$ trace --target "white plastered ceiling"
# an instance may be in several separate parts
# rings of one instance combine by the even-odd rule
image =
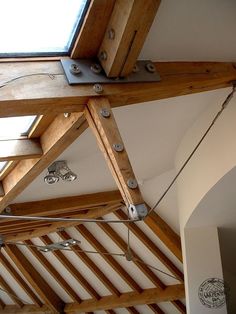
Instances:
[[[197,94],[179,97],[114,109],[115,116],[133,167],[145,198],[152,205],[173,175],[174,159],[176,150],[183,136],[187,130],[207,107],[216,102],[225,94],[225,89]],[[236,61],[236,42],[234,32],[236,25],[235,13],[236,9],[236,0],[162,0],[159,10],[140,56],[143,59],[150,59],[154,61],[182,60],[191,61],[199,60],[226,61]],[[19,202],[60,197],[67,195],[75,195],[115,189],[116,186],[102,155],[90,130],[88,130],[56,160],[63,159],[68,160],[68,164],[78,175],[78,181],[71,183],[60,183],[50,186],[46,185],[43,181],[46,170],[24,191],[13,202]],[[173,189],[157,211],[178,233],[178,218],[175,189]],[[145,261],[164,269],[150,252],[146,252],[141,243],[132,235],[131,244]],[[150,229],[140,223],[139,227],[164,251],[177,266],[181,268],[180,264],[172,254],[160,242]],[[96,227],[86,226],[110,251],[119,252],[118,248]],[[107,293],[104,287],[96,281],[93,276],[81,262],[76,260],[76,267],[84,269],[87,279],[102,296]],[[144,288],[153,286],[148,279],[140,277],[140,272],[136,269],[130,269],[130,265],[125,261],[120,261],[124,267],[132,273],[135,279],[141,283]],[[71,284],[73,288],[79,290],[86,298],[86,293],[75,283],[60,263],[53,261],[54,265]],[[68,296],[60,288],[48,275],[46,271],[42,271],[42,275],[62,298],[66,301],[70,301]],[[114,278],[114,284],[122,291],[128,291],[128,286],[114,273],[108,278]],[[111,270],[97,254],[93,259],[103,270],[108,275]],[[70,229],[70,234],[82,240],[82,246],[86,249],[92,248],[81,235]],[[169,302],[159,306],[167,313],[173,314],[177,312]],[[25,248],[19,248],[25,253],[36,269],[40,270],[38,263]],[[137,309],[142,313],[148,314],[152,312],[145,306],[138,306]],[[122,232],[124,227],[120,225],[115,227],[117,232],[125,237],[126,233]],[[24,299],[29,301],[15,284],[15,291]],[[4,293],[0,293],[1,297],[7,304],[11,303]],[[172,283],[176,282],[166,277],[161,277],[165,283]],[[12,279],[10,275],[5,277],[9,284]],[[123,308],[115,313],[128,313]],[[49,253],[46,257],[52,262],[52,257]],[[55,240],[55,234],[50,237]],[[73,256],[68,257],[73,262]],[[35,244],[40,240],[35,239]]]

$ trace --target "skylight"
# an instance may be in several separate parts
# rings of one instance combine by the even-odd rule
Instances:
[[[20,117],[16,117],[0,118],[0,140],[13,139],[17,139],[21,137],[22,136],[26,136],[36,117],[34,116],[22,116]]]
[[[4,168],[7,163],[7,161],[2,161],[4,162],[0,162],[0,174],[1,172]]]
[[[0,56],[29,55],[36,55],[65,54],[69,52],[72,43],[77,32],[85,11],[87,0],[5,0],[1,0],[0,5],[0,27],[1,31],[0,50]]]

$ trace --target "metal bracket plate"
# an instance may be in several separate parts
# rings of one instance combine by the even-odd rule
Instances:
[[[136,205],[130,204],[128,209],[129,213],[129,216],[133,219],[137,219],[142,220],[147,216],[148,212],[147,206],[144,204],[138,204]]]
[[[108,78],[103,70],[97,71],[92,70],[95,68],[100,67],[98,61],[91,59],[80,59],[78,60],[62,59],[61,62],[64,71],[70,85],[82,84],[111,83],[125,83],[148,82],[157,82],[161,80],[160,76],[156,70],[154,64],[150,61],[147,60],[137,61],[136,65],[133,72],[127,77],[123,78]]]

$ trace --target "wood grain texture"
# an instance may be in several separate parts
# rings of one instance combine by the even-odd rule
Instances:
[[[6,252],[27,280],[35,290],[38,294],[50,308],[52,310],[56,313],[61,313],[64,307],[64,303],[41,276],[18,248],[14,245],[10,245],[5,247]]]
[[[154,212],[151,213],[151,214],[144,219],[145,224],[149,227],[168,248],[179,260],[181,262],[183,262],[181,244],[180,238],[160,216]]]
[[[88,311],[101,310],[115,308],[125,307],[146,304],[165,302],[178,299],[184,298],[184,284],[179,284],[175,285],[167,286],[164,290],[160,292],[158,288],[147,289],[140,293],[135,292],[123,293],[120,297],[114,296],[107,296],[103,297],[95,303],[92,301],[84,301],[80,304],[67,304],[65,307],[65,312],[68,313],[74,312],[78,313],[82,313]]]
[[[89,6],[87,13],[85,17],[80,31],[74,46],[71,54],[71,58],[92,58],[96,57],[109,21],[115,1],[116,0],[92,0]]]
[[[28,285],[22,278],[15,269],[10,263],[4,255],[0,252],[0,262],[7,270],[20,286],[31,299],[34,303],[40,307],[41,305],[42,307],[42,303],[40,300],[30,287]]]
[[[1,140],[0,143],[0,161],[22,160],[23,159],[32,159],[41,157],[43,153],[41,146],[39,142],[39,139],[19,139],[15,140]]]
[[[51,274],[55,281],[59,282],[58,283],[72,299],[75,303],[76,302],[80,303],[81,301],[80,297],[78,295],[73,289],[67,282],[50,263],[45,256],[34,247],[32,246],[33,244],[33,242],[29,240],[26,240],[25,242],[28,246],[28,248],[35,257],[50,274]]]
[[[69,221],[67,222],[61,221],[63,222],[55,222],[45,226],[42,224],[35,228],[33,226],[32,229],[24,232],[24,229],[22,232],[18,231],[14,231],[14,224],[12,229],[9,234],[4,234],[4,237],[5,241],[22,241],[37,237],[43,236],[43,235],[58,231],[58,229],[65,228],[67,228],[75,226],[79,224],[79,222],[73,222]],[[116,205],[110,205],[95,209],[94,208],[90,210],[86,213],[81,212],[73,216],[75,218],[79,218],[83,219],[90,218],[96,218],[107,214],[112,212],[116,210],[121,207]]]
[[[109,102],[106,98],[101,97],[99,98],[94,98],[89,100],[87,107],[85,111],[85,116],[91,129],[95,136],[97,140],[99,146],[105,158],[122,196],[125,203],[127,207],[131,204],[140,204],[144,203],[140,190],[138,186],[133,189],[129,188],[127,182],[131,179],[136,180],[131,164],[117,125]],[[120,152],[115,151],[113,144],[120,144],[124,146],[124,150]],[[105,118],[101,115],[101,111],[105,109],[110,113],[109,117]]]
[[[44,216],[51,215],[64,214],[69,212],[90,209],[97,206],[105,206],[109,204],[121,204],[122,200],[121,195],[119,191],[109,191],[107,192],[103,192],[87,194],[75,196],[63,197],[58,198],[54,199],[44,200],[29,202],[10,204],[11,212],[14,215],[37,215]]]
[[[97,300],[101,299],[100,298],[99,294],[96,291],[83,276],[78,270],[65,256],[60,250],[56,250],[52,252],[54,255],[74,278],[76,279],[91,296],[91,297],[96,299]],[[43,242],[45,245],[49,245],[53,243],[47,235],[44,236],[40,238]]]
[[[87,103],[89,98],[97,96],[92,85],[87,85],[69,86],[59,62],[52,62],[32,62],[6,63],[0,64],[1,84],[11,79],[24,75],[40,73],[60,73],[52,79],[47,75],[37,75],[20,79],[15,81],[0,89],[0,117],[8,116],[29,115],[34,114],[39,115],[53,113],[74,112],[83,111],[84,107]],[[218,62],[156,62],[155,65],[161,77],[161,81],[155,83],[103,84],[104,91],[102,95],[108,98],[112,107],[122,106],[184,95],[217,89],[232,86],[231,82],[236,80],[236,67],[234,63]]]
[[[112,29],[114,30],[114,38],[110,39],[106,33],[100,47],[98,56],[103,67],[108,77],[113,77],[126,76],[131,73],[134,65],[135,64],[143,45],[146,37],[153,21],[159,6],[161,0],[116,0],[112,14],[107,28],[107,32]],[[107,59],[103,60],[100,56],[103,51],[107,53]]]
[[[20,307],[23,307],[23,303],[12,289],[9,285],[0,274],[0,284],[1,288],[7,292],[7,294],[12,301]]]
[[[157,246],[154,242],[150,240],[142,230],[135,224],[130,224],[129,226],[130,230],[134,233],[136,237],[138,237],[147,248],[167,267],[168,270],[182,282],[184,281],[184,277],[182,272],[177,268]],[[115,215],[120,219],[127,219],[127,215],[121,210],[119,210],[114,212]],[[169,232],[165,234],[166,238],[170,237],[169,242],[173,241],[172,233],[170,232]],[[164,226],[166,226],[166,222],[163,222]],[[156,234],[158,238],[160,237]],[[178,244],[179,242],[179,237],[178,239]],[[173,238],[176,240],[176,237]],[[174,243],[176,243],[175,240]]]
[[[87,128],[87,124],[82,114],[83,113],[74,113],[69,118],[65,118],[63,114],[57,116],[53,122],[45,131],[40,138],[40,141],[43,152],[43,156],[41,158],[21,160],[11,172],[4,178],[2,182],[5,194],[6,195],[0,199],[0,210],[2,210],[21,192],[48,166],[83,132]]]

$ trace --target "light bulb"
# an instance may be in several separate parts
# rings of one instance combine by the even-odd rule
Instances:
[[[76,180],[77,179],[77,175],[71,171],[69,171],[65,174],[64,174],[62,178],[63,178],[63,180],[70,182]]]
[[[50,185],[55,183],[59,181],[59,176],[57,175],[53,172],[50,173],[44,177],[44,179],[45,183],[46,183]]]

